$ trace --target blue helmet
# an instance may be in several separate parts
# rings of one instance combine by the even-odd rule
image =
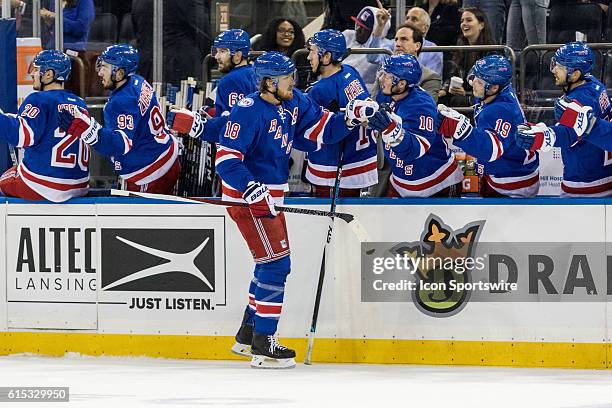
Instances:
[[[98,58],[98,65],[101,61],[113,66],[112,75],[114,76],[118,69],[123,69],[127,77],[134,74],[138,67],[139,63],[139,55],[137,50],[129,44],[118,44],[107,47]]]
[[[245,59],[250,51],[250,39],[248,34],[246,31],[239,29],[230,29],[219,34],[214,40],[212,54],[214,57],[217,49],[224,48],[229,49],[231,55],[233,56],[237,51],[241,51]]]
[[[587,44],[580,42],[569,42],[558,49],[551,60],[550,70],[552,70],[556,64],[558,64],[566,68],[568,76],[572,74],[575,70],[579,70],[583,76],[589,73],[593,67],[595,60],[593,52]]]
[[[485,92],[487,92],[492,85],[497,85],[501,88],[503,88],[510,84],[512,79],[512,68],[508,59],[500,55],[488,55],[476,61],[467,77],[468,83],[471,84],[474,78],[479,78],[485,82]]]
[[[51,70],[54,72],[54,81],[66,81],[68,78],[71,71],[71,62],[69,57],[64,53],[58,50],[43,50],[37,54],[32,63],[32,65],[38,67],[40,71],[41,77],[46,71]]]
[[[409,54],[402,55],[396,55],[385,57],[385,58],[379,70],[392,75],[395,77],[393,84],[397,84],[401,80],[406,80],[410,88],[419,84],[422,75],[422,71],[419,63],[415,57]]]
[[[332,61],[341,61],[344,57],[347,51],[346,39],[342,33],[333,29],[326,29],[316,33],[308,40],[307,45],[316,45],[319,50],[319,56],[321,57],[328,51],[331,55]]]
[[[292,60],[280,52],[274,51],[267,51],[256,59],[253,64],[253,68],[258,82],[260,82],[265,78],[274,78],[295,73],[295,66]]]

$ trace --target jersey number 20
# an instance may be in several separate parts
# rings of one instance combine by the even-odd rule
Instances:
[[[82,171],[88,171],[88,164],[90,151],[88,146],[77,136],[68,134],[59,128],[57,128],[53,136],[62,139],[52,148],[51,162],[51,166],[65,168],[74,168],[77,164]],[[78,153],[66,153],[75,142],[78,144]]]

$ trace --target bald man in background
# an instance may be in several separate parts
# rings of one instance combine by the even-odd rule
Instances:
[[[424,38],[422,46],[427,47],[436,46],[436,44],[426,39],[427,34],[431,25],[431,20],[429,14],[423,9],[419,7],[413,7],[406,13],[406,22],[410,22],[417,26],[422,33]],[[419,64],[426,67],[440,75],[443,73],[443,54],[440,52],[424,52],[424,51],[419,54],[418,60]]]

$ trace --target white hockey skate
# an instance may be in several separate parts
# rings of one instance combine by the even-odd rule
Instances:
[[[285,347],[278,343],[277,339],[272,335],[266,335],[254,333],[253,336],[253,344],[251,350],[253,356],[251,362],[251,367],[255,368],[272,369],[284,369],[293,368],[296,366],[295,359],[295,351]]]
[[[271,358],[261,355],[253,355],[251,362],[251,367],[258,369],[290,369],[295,367],[296,363],[294,358],[282,359],[277,359]]]
[[[239,355],[245,357],[252,357],[251,349],[251,345],[249,344],[243,344],[238,342],[234,342],[236,343],[231,347],[231,352],[237,355]]]
[[[231,350],[232,353],[245,357],[252,357],[251,349],[251,345],[253,337],[253,326],[249,325],[243,323],[235,337],[236,341]]]

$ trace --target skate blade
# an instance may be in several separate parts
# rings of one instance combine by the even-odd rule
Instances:
[[[288,369],[293,368],[297,365],[294,358],[282,359],[274,359],[259,355],[254,355],[251,361],[251,367],[258,369]]]
[[[242,344],[237,342],[232,346],[231,351],[232,353],[238,355],[245,357],[252,357],[251,350],[251,346],[246,344]]]

